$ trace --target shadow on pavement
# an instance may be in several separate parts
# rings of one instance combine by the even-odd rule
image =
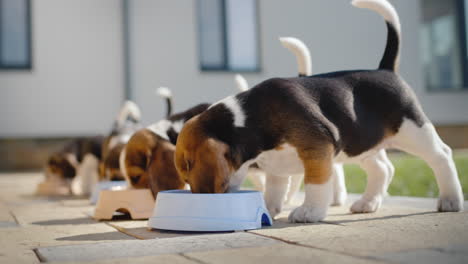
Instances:
[[[87,234],[72,236],[58,238],[55,240],[60,241],[95,241],[116,240],[135,240],[135,238],[117,231],[112,232],[99,233],[91,234]]]
[[[98,222],[88,217],[81,217],[83,218],[65,219],[59,219],[43,221],[33,222],[30,224],[37,225],[45,226],[60,225],[79,225],[90,224],[94,224],[98,223]]]

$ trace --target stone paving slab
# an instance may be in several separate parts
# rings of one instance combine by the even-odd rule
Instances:
[[[352,194],[346,206],[331,208],[325,221],[317,224],[292,224],[287,222],[288,213],[302,202],[303,193],[297,195],[294,206],[287,206],[272,227],[254,231],[216,234],[205,234],[185,232],[151,231],[146,228],[146,221],[120,220],[97,222],[85,214],[93,209],[87,199],[68,197],[50,198],[32,196],[35,186],[43,177],[38,174],[6,174],[0,174],[0,263],[37,263],[38,259],[32,249],[39,248],[38,252],[45,260],[64,261],[93,261],[97,263],[243,263],[283,263],[287,262],[302,263],[318,262],[323,263],[375,263],[418,263],[421,259],[429,263],[468,263],[468,213],[434,213],[436,199],[388,197],[379,212],[372,214],[349,214],[350,203],[360,196]]]
[[[43,180],[43,175],[40,173],[0,173],[0,200],[5,201],[10,201],[29,200],[34,193],[36,189],[37,183]]]
[[[141,257],[125,258],[119,259],[103,260],[87,262],[85,263],[92,264],[125,264],[129,263],[136,264],[155,264],[159,263],[164,264],[199,264],[201,263],[195,260],[192,260],[180,254],[176,255],[169,255],[149,256]],[[75,262],[64,262],[68,264],[73,263],[83,263],[81,262]],[[61,263],[59,262],[53,262],[56,263]]]
[[[9,264],[26,263],[31,264],[40,263],[39,259],[37,257],[33,251],[34,250],[24,249],[12,249],[8,251],[10,252],[5,252],[2,250],[0,250],[0,263],[5,264]]]
[[[63,206],[60,202],[52,201],[48,201],[50,202],[24,204],[16,206],[10,206],[12,214],[15,216],[20,225],[25,225],[23,226],[32,225],[66,225],[79,224],[79,221],[73,221],[89,217],[85,215],[83,211],[79,209],[67,207]]]
[[[368,259],[360,257],[356,257],[339,254],[333,252],[283,243],[269,246],[257,247],[241,249],[233,249],[213,251],[199,252],[184,254],[187,256],[205,263],[241,264],[248,264],[267,263],[271,264],[278,263],[292,263],[296,264],[307,263],[328,263],[332,264],[339,263],[382,263],[385,261],[379,261],[372,259]]]
[[[42,261],[94,261],[112,259],[162,255],[222,249],[235,248],[245,248],[272,245],[280,242],[276,240],[242,232],[228,234],[217,234],[200,236],[180,237],[160,239],[129,241],[120,241],[112,243],[87,244],[55,247],[44,247],[36,249]]]
[[[420,209],[413,209],[393,207],[380,210],[373,214],[348,214],[344,208],[342,214],[331,215],[325,219],[325,223],[307,224],[293,224],[287,223],[285,218],[280,218],[273,227],[257,230],[251,232],[292,242],[342,253],[364,256],[371,256],[411,249],[418,249],[432,247],[446,247],[452,244],[468,245],[468,213],[437,213]]]
[[[136,239],[126,235],[102,223],[97,224],[81,225],[71,227],[62,225],[58,226],[33,226],[13,228],[6,228],[0,229],[0,263],[33,263],[29,260],[33,259],[38,260],[32,249],[39,247],[46,247],[62,245],[83,244],[95,244],[99,242],[126,241]]]
[[[141,221],[137,221],[133,220],[131,221],[107,221],[106,223],[109,225],[114,226],[118,229],[125,233],[135,237],[139,239],[155,239],[168,238],[179,237],[196,236],[214,234],[212,233],[195,232],[173,231],[168,231],[155,229],[151,229],[147,227],[147,220]],[[231,232],[224,232],[227,233],[233,233]],[[222,231],[218,233],[223,233]]]
[[[4,203],[0,201],[0,229],[2,228],[15,227],[18,225],[15,218],[14,218],[9,209]]]
[[[395,263],[408,264],[438,264],[442,263],[445,264],[449,264],[468,263],[468,255],[464,254],[454,254],[451,252],[444,251],[443,249],[439,249],[435,248],[433,249],[422,249],[389,253],[376,257],[381,260],[385,260],[390,261]]]
[[[124,240],[136,240],[132,237],[119,232],[103,223],[97,223],[99,224],[78,225],[73,227],[60,225],[61,226],[33,226],[17,228],[7,228],[1,229],[0,244],[0,252],[3,248],[7,248],[11,245],[15,245],[31,249],[36,247],[53,246],[73,244],[93,243],[109,241]]]

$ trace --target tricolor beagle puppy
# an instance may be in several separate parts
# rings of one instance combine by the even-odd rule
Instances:
[[[184,124],[194,116],[200,114],[208,108],[210,104],[200,104],[184,112],[171,116],[148,127],[139,131],[130,139],[121,155],[120,160],[122,171],[130,185],[136,188],[146,188],[150,187],[154,195],[163,190],[177,189],[181,189],[185,187],[186,183],[184,179],[180,177],[175,168],[174,162],[173,158],[178,135]],[[296,55],[300,74],[303,75],[311,71],[310,53],[305,45],[299,40],[292,38],[281,38],[281,43]],[[255,168],[255,166],[251,166],[249,176],[256,188],[263,191],[265,185],[263,176],[264,172]],[[299,189],[302,177],[302,173],[297,176],[291,178],[291,186],[288,196],[288,202]],[[237,74],[235,80],[237,87],[240,91],[247,91],[249,88],[246,80],[241,75]],[[166,95],[167,98],[171,98],[169,91],[162,93],[160,90],[160,95]],[[169,100],[168,105],[172,102]],[[171,109],[170,105],[167,109]]]
[[[174,165],[174,153],[178,135],[185,122],[194,116],[199,114],[207,109],[210,104],[199,104],[183,112],[172,115],[146,128],[137,131],[130,139],[124,148],[120,156],[120,167],[125,178],[132,187],[137,188],[150,188],[155,196],[160,190],[183,189],[185,185],[185,181],[178,175]]]
[[[119,157],[125,145],[134,133],[141,128],[141,113],[139,108],[133,101],[126,101],[120,110],[118,115],[114,123],[112,131],[110,133],[106,138],[103,144],[103,161],[100,167],[100,180],[125,180],[120,169]]]
[[[401,28],[398,15],[392,5],[385,0],[354,0],[352,5],[373,10],[383,16],[387,23],[388,33],[387,45],[378,70],[359,70],[334,72],[306,77],[290,78],[275,78],[264,81],[248,91],[223,99],[186,123],[178,137],[175,160],[177,171],[190,185],[193,193],[222,193],[237,190],[245,177],[245,172],[250,164],[255,162],[265,171],[273,183],[272,196],[276,192],[284,195],[279,186],[284,185],[284,169],[290,170],[294,166],[298,171],[304,171],[305,199],[302,205],[291,212],[288,219],[292,222],[318,222],[326,217],[332,194],[333,162],[351,162],[359,164],[368,174],[368,183],[364,195],[352,205],[352,212],[373,212],[379,207],[389,180],[388,168],[383,163],[381,153],[385,148],[395,148],[417,155],[429,163],[436,177],[440,192],[438,211],[463,211],[463,194],[449,147],[442,142],[410,87],[397,73],[400,53]],[[273,217],[281,210],[281,203],[267,205]],[[280,152],[288,153],[289,159],[278,159]],[[270,192],[267,185],[266,195]]]
[[[70,190],[70,194],[79,195],[86,195],[90,193],[93,185],[98,181],[98,165],[101,159],[102,154],[101,147],[104,138],[100,136],[97,137],[89,138],[81,138],[73,140],[64,146],[62,150],[50,156],[46,165],[45,172],[45,182],[53,182],[58,186],[64,186]]]

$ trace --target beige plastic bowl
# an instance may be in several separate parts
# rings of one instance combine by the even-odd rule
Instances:
[[[45,181],[40,183],[39,183],[36,188],[36,195],[45,196],[63,196],[70,195],[71,193],[70,189],[68,186],[56,181]]]
[[[152,214],[155,205],[155,201],[151,192],[149,189],[130,189],[126,190],[105,190],[101,191],[99,197],[95,210],[93,218],[99,220],[111,220],[115,212],[129,213],[132,219],[148,219]]]

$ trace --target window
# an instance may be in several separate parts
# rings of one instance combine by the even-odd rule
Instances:
[[[259,71],[259,55],[258,34],[257,11],[257,0],[197,0],[197,11],[199,39],[199,50],[200,68],[204,71]]]
[[[466,37],[466,9],[468,0],[422,0],[422,25],[420,34],[421,40],[422,61],[424,72],[424,77],[426,85],[429,90],[458,90],[468,88],[468,63],[468,59]]]
[[[30,4],[30,0],[0,0],[0,69],[31,69],[31,37]]]

